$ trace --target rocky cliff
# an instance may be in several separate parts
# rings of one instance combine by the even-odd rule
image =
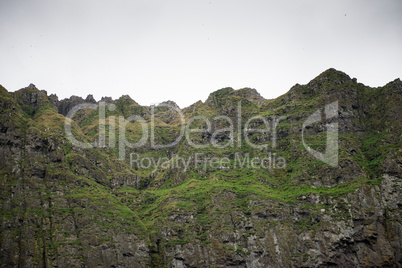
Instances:
[[[398,79],[382,87],[371,88],[339,71],[330,68],[305,85],[295,85],[285,94],[273,100],[264,100],[255,89],[223,89],[213,92],[204,103],[200,101],[182,110],[172,101],[150,107],[141,106],[128,96],[96,102],[90,94],[85,100],[76,96],[62,101],[31,85],[14,93],[0,87],[0,267],[329,267],[402,267],[402,200],[401,185],[402,161],[401,150],[402,82]],[[75,139],[89,144],[86,148],[77,145],[67,136],[66,125],[70,125]],[[311,152],[330,152],[336,157],[327,163]],[[88,104],[70,118],[64,117],[78,104]],[[336,143],[327,144],[336,133]]]

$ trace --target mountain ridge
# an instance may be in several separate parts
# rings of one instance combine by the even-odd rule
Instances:
[[[357,78],[351,78],[345,73],[341,71],[337,70],[333,68],[329,68],[314,78],[305,85],[309,86],[311,88],[315,88],[319,86],[326,81],[330,81],[332,83],[337,83],[342,84],[346,82],[351,80],[357,83]],[[128,97],[133,100],[130,95],[123,95],[116,99],[115,100],[110,97],[102,96],[100,100],[96,101],[92,94],[88,94],[85,99],[82,97],[73,95],[68,98],[66,98],[59,100],[56,94],[50,94],[49,96],[53,101],[56,106],[62,105],[62,103],[72,103],[76,105],[83,103],[98,103],[104,101],[108,103],[124,98]],[[273,99],[267,99],[263,98],[257,90],[252,88],[241,88],[236,90],[230,87],[219,89],[211,92],[205,102],[211,101],[211,97],[219,91],[226,89],[230,89],[230,93],[236,95],[240,94],[253,95],[259,100],[255,101],[260,101],[259,105],[263,104],[263,102]],[[47,96],[47,91],[38,89],[35,85],[31,83],[28,87],[19,89],[15,92],[27,89],[28,90],[39,91],[44,92]],[[289,93],[292,89],[299,88],[300,84],[297,83],[292,87],[285,93],[275,98],[276,99],[280,97]],[[400,81],[400,78],[397,78],[392,81],[388,82],[385,86],[389,83],[396,82]],[[66,115],[65,111],[61,108],[60,114]],[[181,109],[187,108],[193,105],[200,101],[198,101],[188,106]],[[167,100],[160,103],[165,103],[173,100]],[[70,104],[68,107],[72,108]],[[3,86],[2,88],[6,90]]]
[[[276,99],[264,100],[255,89],[248,88],[237,90],[226,88],[212,92],[205,102],[200,101],[180,110],[182,114],[162,106],[147,107],[139,105],[127,95],[115,100],[105,98],[104,116],[99,109],[80,109],[68,121],[65,116],[74,105],[86,103],[101,107],[93,98],[69,98],[62,106],[56,97],[31,85],[17,92],[9,92],[0,86],[0,267],[97,267],[357,267],[402,267],[402,180],[401,136],[402,84],[399,78],[377,89],[366,86],[342,72],[329,68],[305,85],[296,85]],[[338,166],[334,167],[316,158],[307,149],[325,153],[329,125],[337,123]],[[79,141],[89,144],[88,148],[76,146],[67,135],[66,123],[71,124],[71,134]],[[155,132],[152,137],[138,121],[129,123],[122,120],[134,115],[141,117],[146,128]],[[338,103],[334,118],[326,118],[326,105]],[[182,128],[181,115],[190,129],[196,130],[179,139]],[[322,120],[306,126],[305,122],[317,112]],[[140,141],[145,132],[149,134],[143,145],[136,148],[130,145]],[[100,125],[105,120],[104,133]],[[156,146],[172,144],[165,148]],[[268,123],[269,131],[264,131]]]

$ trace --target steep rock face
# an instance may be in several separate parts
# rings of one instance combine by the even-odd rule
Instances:
[[[180,107],[174,102],[169,100],[161,103],[153,109],[156,118],[168,124],[175,122],[180,120],[178,111],[181,111]]]
[[[59,101],[58,100],[57,96],[53,95],[49,96],[49,98],[52,102],[57,108],[59,113],[65,116],[67,116],[68,112],[70,111],[76,106],[83,103],[96,104],[97,102],[94,98],[92,94],[89,94],[86,98],[85,100],[82,98],[78,96],[71,96],[70,98]],[[112,103],[113,101],[110,97],[110,99],[103,97],[101,101],[107,102],[108,103]]]
[[[39,108],[45,104],[48,100],[47,92],[44,90],[38,90],[35,85],[31,84],[29,86],[18,91],[17,91],[13,94],[19,105],[22,109],[28,116],[32,116],[37,112]]]
[[[118,124],[117,118],[140,114],[150,127],[150,107],[143,107],[127,96],[107,104],[106,114],[108,147],[83,149],[73,145],[64,133],[65,114],[74,103],[93,102],[92,98],[71,100],[60,110],[54,98],[32,87],[11,94],[0,86],[0,189],[1,193],[0,262],[2,267],[79,267],[327,267],[402,267],[402,240],[401,147],[402,85],[399,79],[379,88],[370,88],[331,68],[306,85],[295,85],[289,92],[274,100],[264,100],[252,89],[235,90],[228,88],[211,93],[205,104],[201,101],[183,110],[186,120],[199,114],[211,121],[211,130],[193,133],[190,137],[195,144],[210,145],[199,149],[189,145],[185,138],[170,148],[152,148],[149,140],[140,148],[126,148],[125,161],[119,160],[119,139],[110,137],[113,119]],[[155,106],[155,138],[157,144],[167,144],[176,138],[181,129],[176,112]],[[91,110],[74,117],[73,131],[78,141],[99,140],[98,110]],[[305,145],[321,153],[326,151],[327,124],[338,123],[338,166],[333,167],[316,159],[306,150]],[[244,122],[253,116],[261,116],[268,120],[270,132],[247,131]],[[131,143],[138,141],[142,133],[138,124],[126,125],[126,135]],[[303,129],[303,124],[315,111],[320,111],[321,120]],[[327,119],[325,105],[337,102],[337,115]],[[261,119],[254,119],[247,128],[263,129],[266,123]],[[206,160],[213,158],[228,158],[229,164],[212,165]],[[247,165],[247,158],[265,158],[263,164]],[[167,161],[168,168],[152,166],[153,160]],[[192,128],[208,129],[204,121],[193,123]],[[224,129],[229,127],[227,117],[233,121],[233,133]],[[122,130],[116,125],[114,134],[119,138]],[[253,148],[247,142],[266,146]],[[280,158],[285,159],[286,165],[279,167]],[[224,114],[225,120],[213,119]],[[197,152],[201,162],[194,162]],[[242,113],[238,119],[239,101]],[[261,168],[268,162],[272,165],[268,168]]]
[[[235,90],[234,89],[229,87],[227,88],[223,88],[212,93],[211,93],[206,101],[206,104],[213,107],[219,107],[224,104],[226,100],[230,93],[231,93]]]
[[[32,93],[16,92],[22,95],[23,110],[15,99],[3,95],[0,100],[2,109],[1,118],[3,129],[0,134],[1,190],[0,263],[2,267],[78,267],[84,264],[90,267],[100,266],[147,267],[149,262],[149,251],[143,229],[129,209],[123,214],[114,212],[119,205],[107,191],[91,187],[91,185],[109,185],[109,179],[99,166],[111,169],[106,160],[96,153],[76,151],[58,128],[52,128],[42,122],[62,125],[65,118],[56,113],[55,107],[50,108],[49,113],[42,111],[44,115],[36,113],[33,118],[24,116],[26,102],[34,106],[35,110],[43,108],[37,100],[42,91]],[[115,165],[112,172],[117,176],[119,168]],[[85,194],[98,190],[102,191],[95,195]]]
[[[72,96],[68,99],[64,99],[59,102],[58,107],[58,112],[63,115],[66,116],[71,109],[76,106],[83,103],[95,103],[97,102],[93,99],[92,95],[88,95],[88,97],[84,100],[83,98],[76,96]]]

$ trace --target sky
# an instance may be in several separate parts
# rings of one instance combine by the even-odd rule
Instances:
[[[0,83],[9,91],[15,91],[32,83],[51,94],[56,94],[62,99],[74,95],[84,97],[92,93],[97,101],[103,96],[119,97],[128,94],[141,105],[149,105],[172,99],[181,107],[186,107],[199,100],[205,101],[210,93],[224,87],[242,88],[247,87],[255,88],[265,99],[275,98],[285,93],[296,83],[305,84],[330,67],[343,71],[360,82],[373,87],[380,86],[402,76],[402,0],[275,0],[112,0],[0,0]]]

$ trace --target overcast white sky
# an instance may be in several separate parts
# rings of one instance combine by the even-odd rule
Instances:
[[[324,70],[333,67],[357,78],[359,82],[372,86],[379,86],[402,76],[402,0],[338,0],[334,1],[312,0],[274,1],[260,0],[148,0],[144,1],[102,0],[0,0],[0,83],[11,92],[33,83],[39,88],[58,95],[60,99],[75,95],[85,97],[92,93],[97,101],[103,96],[119,97],[127,93],[140,104],[147,105],[167,100],[176,101],[182,108],[200,100],[204,101],[212,91],[229,86],[236,88],[249,87],[256,88],[264,98],[274,98],[286,92],[296,83],[306,83]]]

